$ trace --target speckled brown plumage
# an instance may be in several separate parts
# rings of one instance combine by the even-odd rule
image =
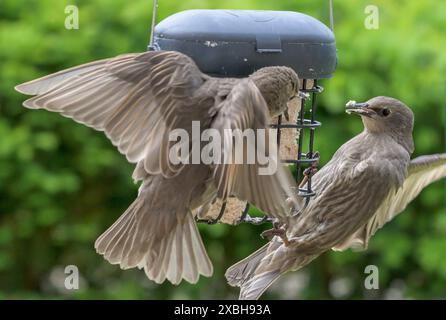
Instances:
[[[413,145],[412,135],[413,117],[412,111],[400,101],[386,97],[377,97],[368,101],[366,106],[349,111],[361,115],[365,127],[364,131],[340,147],[327,165],[313,176],[313,188],[317,193],[306,208],[296,211],[295,215],[281,220],[283,233],[250,256],[228,269],[226,274],[229,284],[241,287],[240,299],[256,299],[283,273],[301,268],[325,251],[331,249],[344,250],[350,247],[365,249],[371,236],[388,221],[403,210],[408,203],[428,184],[446,176],[446,154],[421,157],[410,161]]]

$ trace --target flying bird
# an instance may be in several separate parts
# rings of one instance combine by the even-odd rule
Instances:
[[[414,146],[412,135],[414,118],[411,110],[402,102],[392,98],[379,96],[364,103],[349,102],[346,108],[346,112],[361,116],[364,126],[363,132],[353,138],[340,147],[329,162],[313,176],[312,182],[317,194],[309,203],[307,207],[302,206],[290,216],[278,220],[274,229],[264,232],[273,237],[270,242],[243,260],[230,267],[225,274],[230,285],[240,287],[240,299],[257,299],[278,278],[284,273],[300,269],[324,252],[330,249],[341,251],[350,248],[366,249],[370,238],[387,222],[403,211],[408,204],[429,184],[446,176],[446,154],[431,155],[410,159]]]
[[[245,79],[225,78],[215,78],[202,73],[192,59],[182,53],[171,51],[154,51],[125,55],[89,63],[55,73],[17,86],[16,91],[34,96],[24,102],[24,106],[31,109],[44,109],[58,113],[75,121],[103,132],[135,168],[133,175],[134,181],[142,181],[137,198],[113,225],[95,241],[95,250],[112,264],[119,264],[122,269],[135,268],[143,269],[148,278],[158,283],[167,280],[176,285],[184,279],[191,283],[197,282],[200,275],[211,276],[213,268],[203,244],[192,211],[199,207],[206,207],[218,198],[224,201],[231,195],[247,201],[273,216],[283,216],[289,214],[289,209],[284,200],[292,196],[293,178],[281,164],[272,175],[258,175],[259,163],[249,164],[205,164],[171,163],[168,152],[176,142],[169,140],[169,133],[176,129],[182,129],[191,134],[193,121],[199,121],[201,130],[212,128],[223,134],[224,129],[264,129],[269,127],[271,117],[278,116],[287,110],[287,104],[299,94],[299,80],[297,74],[288,67],[267,67],[260,69]],[[222,152],[226,152],[233,146],[223,145]],[[272,151],[269,155],[272,160],[278,160]]]

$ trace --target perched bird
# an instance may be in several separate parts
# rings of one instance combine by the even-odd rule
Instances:
[[[156,51],[125,55],[89,63],[55,73],[17,86],[16,90],[22,93],[35,96],[24,102],[24,106],[31,109],[44,109],[56,112],[104,133],[131,164],[137,164],[132,177],[137,181],[142,181],[137,198],[115,223],[98,238],[95,244],[96,251],[113,264],[119,264],[122,269],[137,267],[144,270],[148,278],[158,283],[168,280],[175,285],[183,279],[194,284],[200,275],[211,276],[213,268],[200,237],[192,211],[198,207],[219,198],[224,200],[229,196],[235,196],[252,204],[273,215],[287,215],[289,208],[285,204],[285,199],[293,194],[291,190],[293,181],[289,173],[281,165],[273,175],[258,175],[259,164],[205,164],[171,163],[168,152],[176,142],[169,140],[169,133],[175,129],[183,129],[190,135],[193,121],[199,121],[201,130],[212,128],[221,132],[225,129],[252,129],[267,128],[271,117],[283,113],[287,108],[287,103],[298,94],[299,80],[295,72],[288,67],[266,67],[243,79],[225,78],[214,78],[202,73],[190,58],[178,52],[168,51]]]
[[[344,250],[351,247],[366,249],[370,237],[387,222],[404,210],[408,203],[416,197],[424,187],[437,180],[446,176],[446,154],[423,156],[410,160],[414,148],[412,133],[414,117],[412,111],[403,103],[395,99],[387,97],[376,97],[365,103],[356,103],[352,102],[347,105],[347,112],[361,116],[364,126],[364,131],[340,147],[329,162],[313,176],[313,187],[317,194],[304,209],[303,205],[295,214],[279,220],[278,226],[267,233],[274,236],[270,242],[248,257],[229,268],[225,274],[230,285],[241,287],[240,299],[257,299],[282,274],[302,268],[326,250]]]

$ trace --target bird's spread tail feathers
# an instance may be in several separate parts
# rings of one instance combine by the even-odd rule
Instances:
[[[144,268],[146,274],[148,278],[158,283],[162,283],[167,278],[172,284],[178,284],[183,279],[191,283],[197,283],[200,274],[208,277],[212,275],[213,271],[213,267],[206,251],[194,220],[192,214],[188,214],[184,224],[178,224],[173,232],[164,238],[159,245],[160,249],[157,258],[152,260],[148,259],[142,261],[137,267]]]
[[[268,252],[269,243],[268,243],[246,258],[238,262],[228,269],[225,274],[227,280],[230,285],[240,287],[240,293],[239,300],[257,300],[268,287],[281,275],[281,271],[273,271],[263,272],[257,275],[256,272],[262,260]]]
[[[265,272],[255,276],[251,279],[246,282],[241,286],[240,291],[239,300],[257,300],[268,288],[273,282],[279,278],[282,273],[277,270]]]
[[[256,300],[284,273],[291,270],[295,271],[306,265],[319,255],[317,254],[309,254],[304,252],[290,260],[287,257],[286,249],[281,254],[277,255],[278,251],[282,246],[281,242],[270,242],[262,247],[251,255],[230,267],[225,273],[228,283],[232,286],[236,286],[240,287],[240,291],[239,300]]]
[[[278,270],[263,272],[256,274],[263,259],[268,253],[268,249],[272,243],[268,243],[249,256],[230,267],[225,274],[227,280],[230,285],[240,287],[240,293],[239,300],[257,300],[262,294],[282,273]]]
[[[200,275],[211,276],[214,270],[205,249],[192,214],[189,212],[181,223],[176,223],[170,231],[163,234],[162,227],[166,222],[162,221],[165,215],[151,211],[145,203],[141,194],[117,221],[96,240],[95,245],[96,251],[112,264],[119,264],[122,269],[127,269],[137,267],[144,270],[148,278],[158,283],[163,283],[166,279],[175,284],[179,284],[183,278],[190,283],[196,283]]]
[[[253,253],[249,256],[230,267],[226,272],[225,275],[229,285],[234,286],[240,286],[250,279],[255,272],[261,261],[266,254],[269,244],[267,244],[262,247]]]
[[[236,286],[240,287],[240,293],[239,300],[257,300],[262,294],[281,274],[280,270],[269,271],[256,274],[263,258],[268,254],[268,250],[272,243],[268,243],[246,258],[235,264],[228,269],[225,274],[228,282],[231,286]]]

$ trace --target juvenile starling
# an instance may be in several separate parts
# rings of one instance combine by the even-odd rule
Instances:
[[[62,71],[17,86],[16,90],[22,93],[35,96],[24,102],[25,107],[33,109],[44,109],[56,112],[104,133],[131,164],[137,164],[132,177],[137,181],[142,181],[137,198],[115,223],[96,240],[95,249],[113,264],[119,264],[122,269],[137,267],[144,270],[148,278],[158,283],[168,280],[176,285],[184,279],[192,283],[198,282],[199,275],[211,276],[213,268],[204,247],[196,225],[192,211],[201,205],[212,202],[216,197],[224,200],[229,196],[235,196],[242,200],[246,200],[271,215],[286,215],[289,209],[285,204],[286,197],[292,196],[291,188],[293,181],[289,173],[281,165],[273,175],[258,175],[260,164],[188,164],[183,162],[174,164],[169,160],[169,151],[176,142],[169,140],[169,133],[174,129],[183,129],[191,135],[193,121],[199,121],[201,130],[212,128],[221,132],[225,129],[259,129],[268,128],[270,117],[280,114],[286,110],[288,102],[298,94],[299,82],[296,72],[286,67],[269,67],[261,69],[244,79],[224,78],[213,78],[202,73],[190,58],[180,53],[171,51],[158,51],[136,54],[130,54],[93,62]],[[278,161],[272,151],[269,160]]]
[[[329,249],[342,250],[352,247],[366,249],[370,237],[387,222],[404,210],[408,203],[416,197],[424,187],[437,180],[446,176],[446,154],[423,156],[410,160],[414,147],[412,136],[413,122],[413,112],[399,100],[387,97],[375,97],[367,102],[359,104],[352,102],[347,105],[347,112],[360,115],[364,124],[364,131],[340,147],[328,164],[313,176],[313,186],[317,194],[309,203],[307,207],[284,219],[279,220],[281,226],[266,233],[274,236],[270,242],[248,257],[228,269],[225,276],[231,286],[240,286],[240,299],[257,299],[282,273],[298,270]]]

